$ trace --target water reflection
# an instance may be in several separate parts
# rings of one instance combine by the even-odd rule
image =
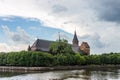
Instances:
[[[0,78],[3,77],[10,77],[19,75],[24,74],[26,73],[14,72],[0,72]]]
[[[69,70],[63,71],[51,71],[47,72],[31,73],[18,73],[10,72],[12,73],[8,72],[1,72],[0,75],[0,80],[119,80],[120,78],[120,70],[118,69],[107,69],[105,70],[71,70],[67,71]]]

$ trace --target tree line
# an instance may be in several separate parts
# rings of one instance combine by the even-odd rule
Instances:
[[[64,40],[58,40],[55,42],[51,43],[50,47],[49,48],[49,53],[45,52],[35,51],[34,52],[30,51],[12,52],[4,53],[0,53],[0,66],[37,66],[35,67],[42,66],[66,66],[83,65],[106,65],[110,64],[115,65],[120,64],[120,53],[113,53],[97,55],[85,55],[81,53],[76,53],[72,51],[72,48],[70,44],[68,44],[68,41],[63,39]]]
[[[109,65],[107,64],[115,65],[120,64],[120,53],[111,53],[107,54],[95,55],[87,55],[89,56],[78,54],[80,53],[68,54],[70,53],[62,54],[52,55],[52,54],[44,52],[36,52],[26,51],[23,51],[19,52],[14,52],[4,53],[0,53],[0,66],[37,66],[35,67],[42,66],[67,66],[71,65],[69,66],[80,65]]]

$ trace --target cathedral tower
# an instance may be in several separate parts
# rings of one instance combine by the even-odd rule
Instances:
[[[75,30],[73,41],[72,40],[73,46],[79,46],[79,42],[76,34],[76,32]]]

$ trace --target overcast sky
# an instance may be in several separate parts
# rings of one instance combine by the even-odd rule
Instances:
[[[91,48],[91,52],[92,54],[96,54],[114,52],[120,52],[120,0],[0,0],[0,48],[0,52],[17,51],[22,50],[26,50],[28,45],[30,44],[30,45],[34,42],[36,38],[51,40],[56,40],[58,36],[58,32],[61,32],[61,37],[68,39],[71,43],[73,36],[75,28],[79,39],[80,43],[84,41],[88,42]]]

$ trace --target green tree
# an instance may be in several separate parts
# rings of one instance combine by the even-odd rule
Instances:
[[[68,44],[68,41],[64,39],[63,40],[59,40],[55,42],[52,42],[50,45],[49,50],[51,54],[62,54],[69,53],[73,53],[72,48],[70,44]]]
[[[58,57],[56,59],[58,63],[58,65],[63,65],[64,66],[68,64],[67,60],[67,56],[63,55],[64,54],[60,54],[55,56]]]
[[[76,65],[84,65],[86,62],[85,58],[83,57],[85,56],[82,56],[78,53],[75,54],[75,57],[76,61],[75,59],[76,63],[75,61]]]

